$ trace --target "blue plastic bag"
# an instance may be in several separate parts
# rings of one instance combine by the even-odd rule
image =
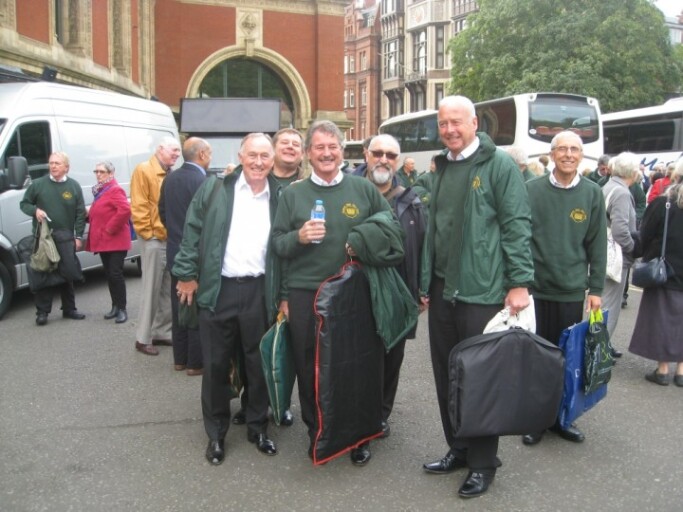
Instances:
[[[572,423],[606,396],[607,392],[607,384],[604,384],[588,395],[584,393],[583,370],[584,366],[585,342],[589,327],[589,321],[585,321],[564,330],[560,337],[559,346],[565,356],[565,370],[564,387],[559,416],[560,427],[567,429]],[[608,312],[604,312],[604,320],[606,324]]]

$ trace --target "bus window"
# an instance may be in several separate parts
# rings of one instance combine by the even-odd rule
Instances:
[[[675,127],[673,121],[663,121],[640,124],[636,124],[631,127],[629,145],[632,152],[672,151],[673,147]]]
[[[479,123],[478,129],[488,134],[497,146],[503,146],[512,145],[515,141],[516,126],[517,120],[515,104],[513,98],[501,101],[486,103],[475,108]]]
[[[549,143],[555,135],[563,130],[571,130],[580,136],[584,144],[598,140],[599,136],[599,130],[598,113],[596,107],[590,104],[583,98],[574,98],[561,95],[550,96],[539,94],[535,101],[529,103],[529,136],[534,139]]]

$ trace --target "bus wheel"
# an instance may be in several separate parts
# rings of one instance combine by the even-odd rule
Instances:
[[[2,318],[9,308],[11,301],[13,290],[13,283],[9,272],[3,263],[0,263],[0,319]]]

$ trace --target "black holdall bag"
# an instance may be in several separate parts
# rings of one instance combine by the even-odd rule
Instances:
[[[658,287],[663,285],[667,282],[668,278],[673,276],[674,272],[671,266],[667,263],[665,258],[666,246],[666,241],[668,229],[668,220],[670,208],[670,201],[666,201],[665,219],[660,257],[651,260],[638,263],[634,266],[632,277],[632,284],[643,288]]]
[[[461,342],[453,348],[449,356],[449,413],[456,438],[508,435],[520,435],[542,431],[554,424],[557,418],[563,391],[564,367],[564,356],[558,347],[533,333],[520,328],[513,329],[474,336]]]

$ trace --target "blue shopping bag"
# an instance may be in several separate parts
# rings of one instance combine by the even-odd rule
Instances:
[[[583,378],[584,370],[585,341],[589,326],[588,320],[582,322],[564,330],[560,336],[559,347],[563,351],[565,358],[564,390],[560,407],[559,418],[560,426],[564,429],[568,428],[573,422],[605,397],[607,393],[607,384],[603,384],[590,394],[585,394]],[[607,322],[608,313],[604,311],[604,321]]]

